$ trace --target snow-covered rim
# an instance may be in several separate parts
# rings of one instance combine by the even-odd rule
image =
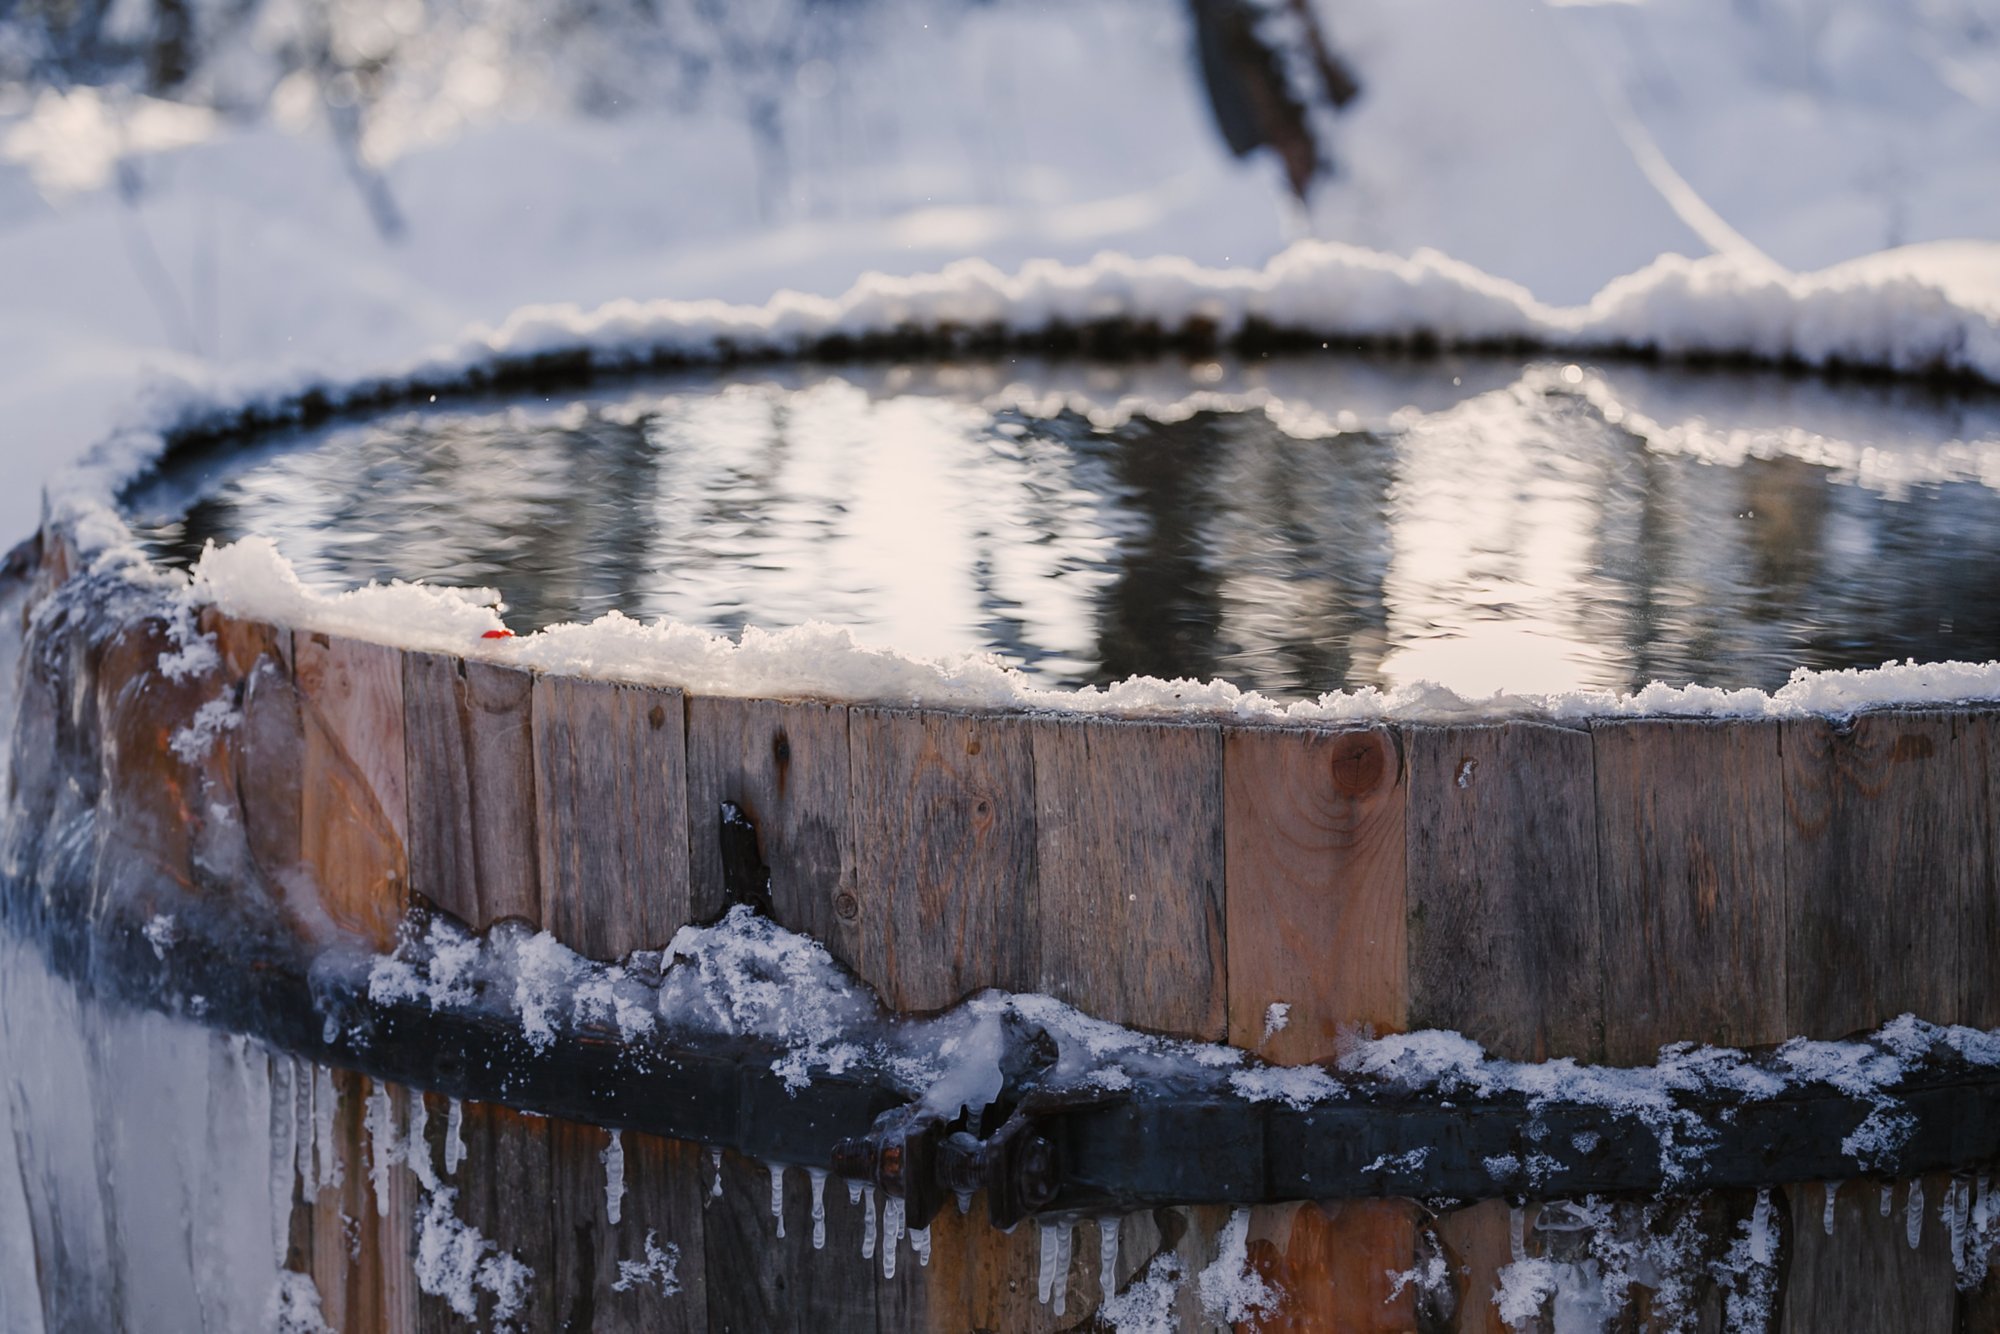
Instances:
[[[614,302],[595,311],[537,306],[391,371],[341,380],[299,376],[199,389],[183,385],[155,391],[138,418],[49,486],[44,521],[91,570],[149,587],[184,607],[211,603],[230,615],[559,673],[680,687],[702,693],[1148,717],[1177,716],[1302,723],[1687,716],[1748,718],[1841,715],[1876,707],[2000,701],[2000,662],[1885,665],[1874,670],[1799,671],[1778,691],[1655,684],[1630,694],[1598,690],[1469,698],[1429,682],[1284,702],[1222,682],[1136,677],[1107,688],[1049,689],[983,655],[928,660],[856,643],[848,630],[820,623],[776,632],[747,629],[736,642],[679,622],[640,623],[617,613],[516,638],[484,638],[503,629],[494,592],[397,583],[326,594],[306,587],[269,539],[251,538],[206,553],[189,577],[153,568],[116,508],[116,497],[180,439],[286,425],[327,413],[479,391],[556,369],[610,371],[808,357],[878,342],[939,352],[1026,344],[1060,330],[1113,329],[1168,345],[1418,343],[1467,348],[1504,346],[1726,358],[2000,384],[2000,319],[1911,276],[1790,275],[1727,258],[1664,257],[1576,308],[1546,307],[1521,288],[1429,251],[1406,259],[1330,242],[1300,242],[1260,269],[1206,270],[1186,260],[1103,256],[1079,267],[1038,261],[1009,276],[978,260],[908,279],[868,275],[837,299],[784,293],[755,308],[712,302]]]

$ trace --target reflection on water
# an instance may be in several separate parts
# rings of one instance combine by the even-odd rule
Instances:
[[[186,563],[207,540],[270,534],[310,581],[331,586],[398,577],[502,588],[517,629],[619,610],[731,631],[821,619],[851,626],[862,640],[929,654],[990,650],[1051,684],[1105,683],[1134,673],[1221,678],[1284,695],[1433,679],[1470,693],[1672,683],[1778,686],[1794,667],[1875,666],[1888,659],[2000,659],[2000,406],[1897,388],[1844,388],[1772,377],[1497,362],[1387,362],[1324,357],[1242,366],[986,366],[752,375],[648,384],[566,401],[435,408],[272,442],[252,455],[184,464],[131,500],[140,528],[163,559]]]

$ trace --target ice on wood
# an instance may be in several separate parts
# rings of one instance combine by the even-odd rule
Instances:
[[[463,1122],[463,1105],[461,1100],[455,1097],[449,1100],[444,1145],[444,1167],[447,1175],[455,1175],[466,1154],[466,1146],[462,1138]]]
[[[622,1203],[626,1191],[625,1176],[625,1156],[621,1131],[614,1129],[609,1132],[608,1146],[600,1154],[605,1170],[605,1193],[607,1220],[614,1227],[619,1224],[622,1214]]]
[[[808,1169],[811,1197],[812,1245],[816,1251],[824,1248],[826,1237],[825,1187],[829,1173],[826,1169],[816,1167]]]

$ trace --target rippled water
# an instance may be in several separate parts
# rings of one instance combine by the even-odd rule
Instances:
[[[333,587],[396,577],[501,588],[517,630],[619,610],[727,631],[823,619],[852,627],[861,640],[928,654],[990,650],[1049,683],[1108,682],[1134,673],[1221,678],[1287,695],[1432,678],[1467,692],[1698,682],[1775,687],[1796,667],[1875,666],[1888,659],[2000,659],[2000,402],[1755,375],[1500,361],[1380,361],[1325,357],[1236,365],[990,365],[769,373],[631,383],[570,398],[439,406],[272,439],[253,450],[182,461],[130,499],[135,521],[160,558],[184,565],[210,540],[269,534],[309,581]]]

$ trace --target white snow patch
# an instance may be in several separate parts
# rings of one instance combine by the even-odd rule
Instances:
[[[535,1272],[513,1255],[501,1251],[477,1229],[459,1219],[454,1212],[457,1191],[443,1187],[425,1196],[417,1220],[415,1272],[421,1291],[444,1300],[454,1312],[468,1320],[477,1320],[480,1292],[493,1297],[491,1315],[494,1325],[503,1325],[522,1310]]]
[[[176,756],[189,766],[200,763],[223,734],[238,727],[242,721],[242,715],[229,698],[216,698],[204,702],[196,711],[190,722],[174,732],[170,739],[170,747]]]
[[[1250,1211],[1238,1208],[1218,1235],[1218,1253],[1216,1259],[1198,1274],[1198,1289],[1204,1313],[1218,1321],[1236,1323],[1255,1321],[1276,1313],[1280,1296],[1264,1279],[1248,1267],[1247,1246]]]
[[[620,1293],[643,1287],[651,1287],[662,1296],[672,1296],[680,1291],[678,1275],[679,1246],[671,1241],[662,1247],[658,1241],[656,1230],[649,1229],[645,1238],[642,1258],[638,1260],[618,1260],[618,1278],[612,1283],[612,1291]]]

